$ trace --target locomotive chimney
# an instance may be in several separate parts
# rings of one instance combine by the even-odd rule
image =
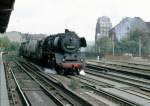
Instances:
[[[67,29],[65,29],[65,33],[68,33],[70,31]]]

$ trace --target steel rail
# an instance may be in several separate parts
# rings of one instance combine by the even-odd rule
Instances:
[[[125,73],[125,75],[121,73],[113,72],[115,73],[109,73],[112,71],[104,68],[102,70],[106,70],[107,71],[98,71],[100,69],[101,70],[101,69],[100,66],[96,67],[97,66],[91,66],[87,68],[92,69],[96,69],[96,71],[100,72],[99,73],[103,72],[101,73],[106,74],[112,76],[117,76],[119,78],[126,79],[138,82],[138,83],[142,83],[143,85],[143,83],[149,85],[150,85],[150,84],[149,80],[145,79],[140,79],[137,77],[134,78],[130,76],[127,76]]]
[[[137,62],[125,61],[113,60],[115,61],[111,61],[113,62],[126,63],[126,64],[137,65],[150,67],[150,64],[146,64],[148,63],[144,64],[144,62],[139,63],[141,62]]]
[[[94,80],[92,78],[92,80],[86,78],[86,79],[80,76],[80,77],[77,78],[82,79],[88,81],[89,80],[89,82],[85,82],[80,80],[83,85],[85,85],[85,87],[93,91],[100,96],[104,96],[104,97],[108,98],[116,103],[118,103],[124,106],[142,106],[142,105],[132,101],[126,99],[114,94],[112,94],[103,90],[104,89],[98,88],[98,89],[94,86],[93,82],[94,84]],[[101,84],[101,81],[100,82]]]
[[[93,67],[94,69],[94,67],[101,70],[105,71],[109,71],[117,73],[121,73],[122,74],[136,76],[141,77],[145,79],[148,79],[149,81],[150,77],[150,73],[145,73],[141,71],[137,71],[133,70],[129,69],[131,70],[127,69],[126,69],[122,67],[123,68],[119,67],[103,66],[105,65],[101,66],[103,65],[99,66],[101,65],[96,65],[93,63],[94,64],[90,63],[91,64],[87,63],[87,67],[90,67],[88,68]]]
[[[24,101],[24,105],[27,106],[31,106],[28,100],[24,94],[15,76],[13,71],[12,70],[11,68],[10,70],[12,75],[14,79],[20,94],[21,94]]]
[[[36,81],[44,91],[45,92],[46,92],[48,96],[49,96],[53,99],[56,104],[57,102],[57,105],[62,106],[66,106],[66,104],[65,104],[52,94],[45,86],[41,83],[30,73],[20,64],[17,62],[15,63],[17,63],[20,68],[21,66],[21,70],[22,68],[24,72],[25,71],[33,80],[34,78],[34,81]]]
[[[89,77],[81,76],[79,78],[93,83],[97,82],[97,84],[99,87],[101,83],[103,82]],[[131,93],[123,89],[115,87],[113,84],[112,86],[109,86],[116,89],[122,91],[126,92],[130,94],[132,94],[134,93]],[[150,97],[145,97],[133,94],[137,96],[142,97],[142,98],[150,100]],[[110,85],[111,84],[105,83],[106,84]],[[99,82],[100,84],[98,84]],[[147,96],[146,94],[145,96]]]
[[[142,90],[144,90],[150,92],[150,88],[149,84],[145,85],[144,86],[144,82],[142,83],[143,82],[138,83],[140,82],[136,80],[133,80],[133,78],[131,79],[119,76],[107,73],[108,72],[102,72],[95,69],[87,68],[88,70],[92,70],[90,71],[86,71],[87,73],[92,74],[94,75],[103,77],[109,79],[119,82],[128,84],[129,85],[137,87]]]
[[[150,71],[150,66],[145,66],[138,64],[137,65],[133,64],[128,64],[130,63],[126,64],[128,63],[119,62],[115,62],[107,61],[109,62],[105,61],[107,62],[99,61],[88,61],[90,62],[94,62],[95,63],[107,65],[114,66],[125,67],[126,68],[139,70]],[[143,67],[138,67],[141,66]]]
[[[26,63],[22,63],[28,65],[25,67],[31,70],[29,71],[33,73],[45,81],[56,89],[62,92],[63,95],[64,93],[66,97],[67,95],[67,99],[69,96],[70,101],[72,101],[74,105],[78,105],[76,104],[83,106],[81,105],[92,106],[92,104],[87,101],[86,100],[82,98],[74,92],[72,91],[62,84],[62,83],[51,76],[49,76],[45,74],[40,72],[40,71],[41,70],[37,71],[37,66],[35,70],[34,68],[36,67],[34,66],[30,64],[30,65]]]

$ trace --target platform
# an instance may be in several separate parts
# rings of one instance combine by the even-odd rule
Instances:
[[[0,106],[9,106],[8,94],[6,84],[5,74],[3,62],[2,58],[2,54],[0,51]]]

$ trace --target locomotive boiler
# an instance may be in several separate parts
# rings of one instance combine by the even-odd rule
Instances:
[[[53,35],[51,35],[41,40],[32,40],[25,42],[22,43],[20,47],[20,55],[24,57],[29,58],[33,60],[39,61],[43,63],[43,65],[45,65],[55,69],[59,74],[72,74],[74,73],[79,74],[80,71],[84,69],[85,64],[84,55],[82,54],[80,50],[82,47],[86,47],[86,41],[84,37],[80,38],[79,37],[76,33],[67,29],[66,28],[65,33],[61,33]]]

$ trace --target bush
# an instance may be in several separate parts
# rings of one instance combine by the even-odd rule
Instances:
[[[0,37],[0,51],[8,52],[9,51],[18,51],[19,49],[19,43],[15,42],[9,42],[11,41],[7,38],[9,37]]]
[[[73,90],[78,90],[76,89],[80,87],[80,81],[76,79],[71,79],[69,87]]]

